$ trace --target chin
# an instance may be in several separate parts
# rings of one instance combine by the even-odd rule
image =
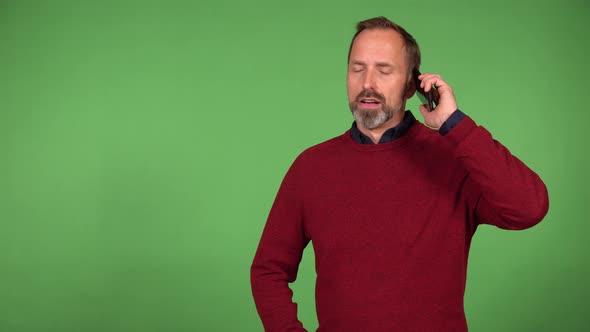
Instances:
[[[375,112],[380,110],[378,109],[369,109],[357,108],[353,113],[356,122],[361,125],[367,129],[373,129],[378,128],[388,121],[390,119],[385,112]]]

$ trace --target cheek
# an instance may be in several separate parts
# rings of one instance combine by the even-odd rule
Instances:
[[[388,90],[387,96],[388,101],[397,102],[403,98],[404,88],[403,84],[399,85],[391,86]]]
[[[363,86],[362,82],[359,82],[359,80],[354,78],[354,77],[347,76],[346,79],[346,90],[348,93],[348,99],[352,101],[353,100],[363,91]]]
[[[358,89],[358,88],[354,81],[349,78],[347,78],[347,91],[349,99],[349,101],[353,101],[360,92]]]

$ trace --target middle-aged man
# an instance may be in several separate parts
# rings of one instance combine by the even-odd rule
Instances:
[[[439,75],[427,73],[419,76],[420,85],[427,92],[435,86],[441,96],[438,105],[431,111],[428,105],[419,106],[425,124],[419,123],[405,107],[406,100],[415,94],[416,86],[412,73],[420,67],[420,53],[416,40],[401,27],[383,17],[360,21],[350,47],[347,78],[348,98],[355,122],[344,134],[310,148],[299,155],[285,176],[271,210],[251,268],[252,289],[258,312],[266,331],[306,331],[297,317],[297,310],[288,284],[295,281],[303,250],[312,240],[316,263],[316,307],[320,331],[468,331],[463,304],[470,241],[479,224],[490,224],[505,229],[525,229],[538,223],[548,211],[548,194],[541,179],[486,131],[458,109],[452,88]]]

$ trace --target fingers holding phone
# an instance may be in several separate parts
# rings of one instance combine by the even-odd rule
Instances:
[[[425,105],[429,111],[434,111],[435,106],[439,101],[439,97],[438,92],[435,88],[431,88],[426,91],[420,79],[421,73],[416,69],[414,72],[414,82],[416,86],[416,91],[418,92],[418,96],[424,106]]]
[[[418,70],[414,70],[414,78],[418,95],[424,104],[420,106],[420,110],[424,117],[426,125],[433,128],[439,128],[458,107],[456,101],[452,88],[437,74],[427,73],[421,74]]]

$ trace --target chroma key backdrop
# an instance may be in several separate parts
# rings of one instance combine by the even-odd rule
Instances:
[[[294,159],[304,149],[345,132],[352,122],[346,95],[346,57],[356,21],[383,15],[405,27],[419,41],[423,57],[422,70],[441,74],[453,86],[460,108],[540,175],[550,191],[550,210],[543,222],[530,230],[510,232],[484,225],[475,233],[470,254],[465,306],[470,332],[586,331],[588,310],[589,198],[588,101],[590,6],[585,0],[541,1],[272,1],[268,0],[130,1],[28,1],[6,0],[0,2],[0,332],[263,331],[250,290],[249,270],[266,218],[283,176]],[[305,251],[297,280],[292,286],[301,321],[310,332],[318,328],[314,300],[315,269],[311,243]],[[422,121],[415,96],[406,106]]]

